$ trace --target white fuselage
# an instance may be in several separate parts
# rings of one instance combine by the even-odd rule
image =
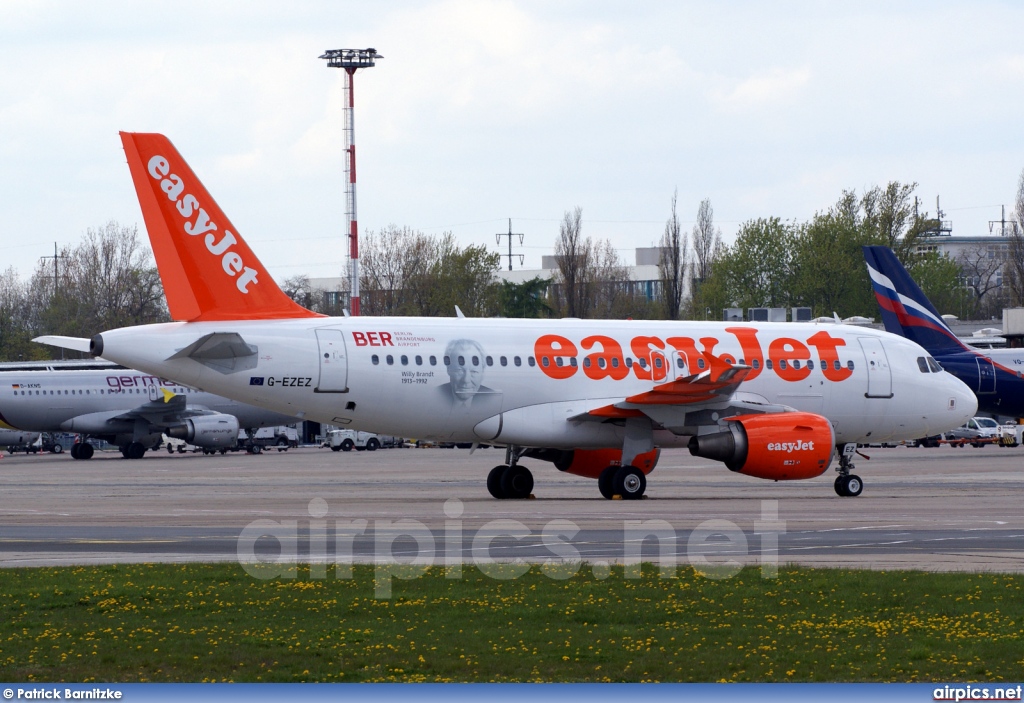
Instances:
[[[242,402],[317,421],[400,436],[564,448],[622,446],[622,423],[579,422],[576,416],[650,390],[659,383],[700,371],[702,351],[755,367],[755,373],[740,385],[739,395],[750,401],[782,405],[826,416],[834,427],[837,442],[892,441],[917,438],[958,427],[975,413],[977,400],[967,386],[946,372],[922,372],[917,359],[928,354],[915,343],[881,331],[851,326],[807,323],[761,323],[357,317],[248,321],[169,323],[103,332],[101,357]],[[249,362],[236,368],[181,356],[179,352],[210,333],[237,333],[252,350]],[[679,406],[659,409],[652,416],[660,426],[677,428],[655,432],[655,443],[661,446],[686,444],[684,429],[698,422]],[[719,419],[707,411],[700,424]]]
[[[102,370],[63,370],[45,369],[26,371],[0,371],[0,426],[43,432],[78,431],[73,424],[75,418],[106,413],[112,416],[129,411],[153,400],[162,399],[161,388],[183,396],[190,407],[237,416],[241,427],[260,427],[294,422],[294,418],[264,408],[249,406],[235,400],[219,396],[135,370],[111,368]]]

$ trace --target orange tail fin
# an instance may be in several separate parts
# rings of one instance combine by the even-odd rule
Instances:
[[[319,315],[300,306],[284,294],[168,139],[160,134],[120,132],[121,137],[163,284],[172,320],[181,321],[264,319],[315,317]]]

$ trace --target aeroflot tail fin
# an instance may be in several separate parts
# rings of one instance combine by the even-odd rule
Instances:
[[[283,293],[169,140],[161,134],[120,132],[121,137],[163,284],[172,320],[181,321],[262,319],[315,317],[319,315],[300,306]]]
[[[933,355],[964,350],[965,346],[952,332],[934,307],[890,249],[883,246],[864,246],[863,250],[869,274],[885,328],[888,332],[903,336],[917,343]]]

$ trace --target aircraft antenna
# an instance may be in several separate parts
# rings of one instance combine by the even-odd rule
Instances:
[[[512,252],[512,241],[513,237],[519,237],[519,246],[523,246],[524,234],[520,233],[512,233],[511,220],[509,217],[509,229],[507,233],[496,233],[496,242],[500,245],[502,237],[508,237],[508,254],[500,254],[501,258],[508,258],[508,270],[513,271],[512,262],[514,256],[518,256],[520,265],[523,266],[524,254],[518,254],[514,255]]]
[[[348,268],[350,299],[350,311],[353,316],[360,316],[358,233],[356,199],[356,153],[354,137],[354,75],[357,69],[373,67],[377,59],[385,58],[371,48],[366,49],[350,49],[328,50],[318,58],[327,60],[329,68],[343,68],[345,72],[344,129],[347,158],[345,162],[346,180],[346,214],[349,224],[349,264]]]

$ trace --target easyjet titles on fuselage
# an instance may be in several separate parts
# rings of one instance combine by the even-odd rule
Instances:
[[[738,359],[731,353],[715,353],[722,340],[710,335],[697,338],[677,336],[663,338],[650,335],[633,336],[628,345],[629,354],[625,353],[619,341],[607,335],[590,335],[574,341],[563,335],[547,334],[541,336],[534,342],[534,352],[540,370],[551,379],[568,379],[580,372],[592,380],[610,379],[623,380],[631,375],[640,380],[663,381],[669,376],[671,365],[666,354],[676,353],[682,357],[690,373],[698,373],[706,368],[705,354],[715,355],[730,364],[741,363],[752,367],[746,381],[752,380],[768,369],[784,381],[798,382],[808,378],[814,369],[811,348],[816,350],[823,376],[834,383],[844,381],[853,374],[852,366],[841,364],[838,349],[847,345],[846,339],[833,336],[824,330],[819,330],[802,341],[792,337],[778,337],[768,342],[767,357],[757,336],[760,330],[752,327],[728,327],[723,330],[734,337],[740,346],[742,356]],[[351,331],[355,347],[395,347],[391,332],[379,331]],[[580,364],[576,361],[582,352],[586,352]]]

